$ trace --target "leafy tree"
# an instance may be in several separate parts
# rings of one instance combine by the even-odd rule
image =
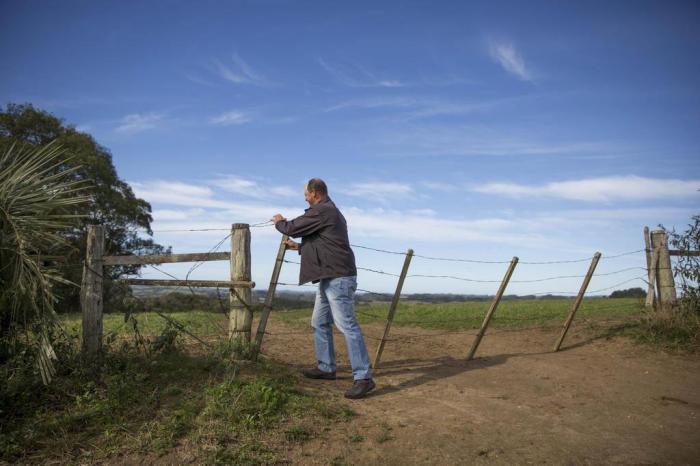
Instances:
[[[674,275],[677,282],[680,281],[681,293],[680,303],[683,308],[700,315],[700,256],[683,255],[684,252],[693,252],[697,253],[700,249],[700,214],[692,217],[693,223],[689,224],[687,229],[683,232],[676,232],[675,229],[669,232],[670,243],[673,248],[682,252],[674,266]]]
[[[631,288],[624,290],[617,290],[611,293],[610,298],[646,298],[646,291],[639,287]]]
[[[74,283],[80,283],[82,271],[80,265],[85,255],[87,224],[105,224],[105,254],[154,254],[166,252],[165,248],[149,238],[144,238],[140,233],[152,235],[151,224],[152,220],[150,203],[136,197],[128,184],[119,178],[112,161],[112,156],[108,149],[100,145],[88,134],[79,131],[48,112],[36,108],[30,104],[8,104],[5,109],[0,109],[0,154],[13,144],[21,146],[38,146],[51,142],[61,147],[70,157],[63,160],[53,169],[56,173],[66,171],[73,181],[83,181],[88,184],[91,197],[88,203],[71,206],[71,213],[82,217],[76,225],[63,229],[61,233],[70,247],[63,249],[67,264],[59,270],[64,278]],[[55,292],[62,297],[58,310],[75,310],[79,305],[79,290],[76,286],[58,285]],[[141,266],[115,266],[106,270],[107,278],[115,278],[126,273],[136,273]],[[105,285],[105,300],[109,301],[111,295],[118,291],[108,280]]]

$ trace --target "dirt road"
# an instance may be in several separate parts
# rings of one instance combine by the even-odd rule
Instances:
[[[672,355],[634,344],[624,337],[600,338],[602,330],[572,330],[559,354],[550,352],[558,331],[536,329],[502,332],[486,335],[474,361],[463,361],[475,333],[444,334],[413,328],[394,328],[391,336],[439,334],[434,336],[389,341],[376,377],[377,389],[365,400],[348,401],[358,416],[346,423],[342,423],[287,453],[294,464],[518,464],[539,463],[562,464],[700,464],[700,356]],[[281,333],[299,328],[272,322],[268,328],[273,333],[265,341],[264,353],[298,368],[314,364],[311,336],[285,335]],[[303,388],[338,401],[352,380],[341,334],[336,336],[336,347],[339,352],[339,379],[335,381],[301,380]],[[365,325],[366,334],[381,335],[381,325]],[[369,352],[373,358],[377,341],[368,339]]]

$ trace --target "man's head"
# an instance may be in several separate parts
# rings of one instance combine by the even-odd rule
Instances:
[[[304,196],[306,201],[311,205],[315,205],[327,199],[328,193],[327,187],[324,181],[319,178],[311,178],[307,183],[304,190]]]

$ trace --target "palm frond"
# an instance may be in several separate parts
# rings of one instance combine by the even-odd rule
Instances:
[[[79,216],[75,212],[75,207],[90,200],[86,192],[88,186],[85,181],[75,180],[73,176],[75,169],[64,169],[67,156],[56,144],[51,143],[44,146],[10,146],[5,153],[0,154],[0,265],[0,338],[13,339],[19,331],[31,328],[38,337],[38,354],[37,363],[43,382],[48,384],[55,374],[53,362],[56,358],[49,336],[50,330],[58,321],[53,307],[56,299],[52,291],[52,284],[67,282],[56,270],[43,264],[38,258],[66,248],[68,244],[62,232],[72,227]]]

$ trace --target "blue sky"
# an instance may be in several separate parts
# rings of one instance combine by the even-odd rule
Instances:
[[[293,217],[305,208],[301,192],[304,181],[315,175],[326,179],[333,198],[347,216],[352,243],[426,255],[504,261],[516,255],[526,262],[585,258],[600,250],[605,255],[641,249],[643,225],[683,228],[698,211],[700,180],[700,7],[694,2],[520,2],[158,2],[4,2],[0,19],[0,49],[4,59],[0,82],[0,103],[31,102],[87,132],[111,150],[117,170],[154,209],[153,229],[224,228],[235,222],[259,223],[277,212]],[[644,256],[634,254],[602,261],[596,278],[590,288],[642,286]],[[439,262],[415,259],[410,273],[452,275],[483,280],[500,280],[506,265]],[[279,237],[272,228],[253,229],[253,279],[266,288]],[[494,293],[497,284],[414,277],[406,282],[405,292]],[[183,253],[210,249],[226,232],[156,233],[155,239]],[[587,262],[520,266],[512,279],[525,280],[586,273]],[[511,284],[510,293],[577,291],[580,278]],[[399,272],[402,257],[357,249],[359,266]],[[391,291],[395,278],[360,272],[360,288]],[[224,278],[226,265],[212,262],[197,269],[193,278]],[[190,267],[175,264],[165,269],[182,276]],[[282,279],[293,282],[296,272],[289,264]]]

